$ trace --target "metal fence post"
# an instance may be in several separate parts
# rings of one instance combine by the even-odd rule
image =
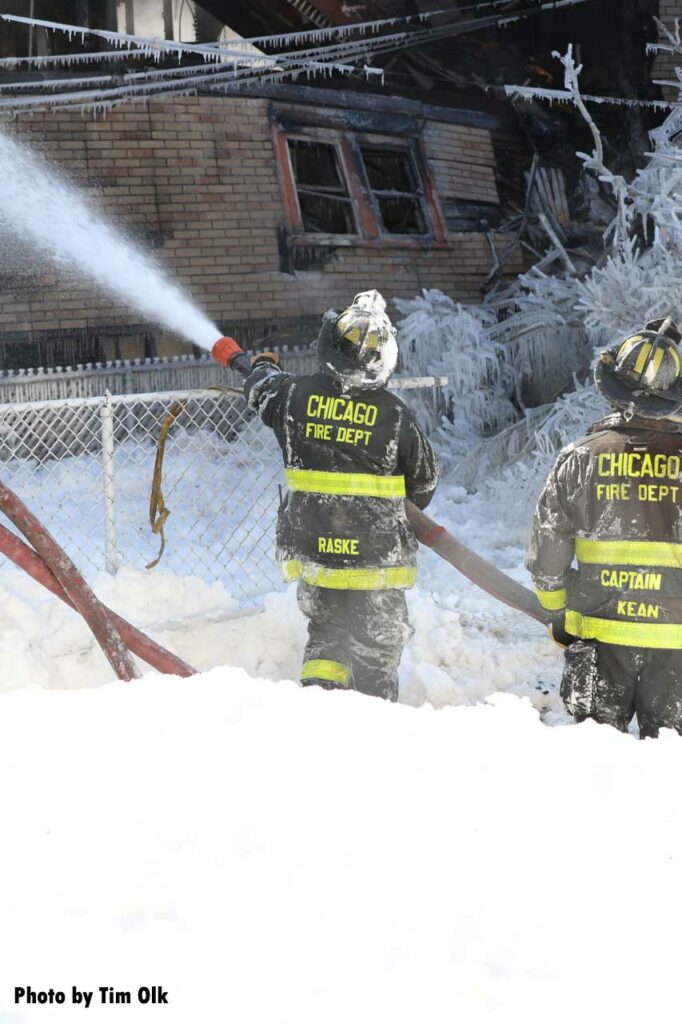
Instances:
[[[118,566],[118,558],[116,544],[115,480],[113,412],[110,392],[107,390],[100,408],[104,502],[105,524],[105,563],[106,571],[112,574],[116,573]]]

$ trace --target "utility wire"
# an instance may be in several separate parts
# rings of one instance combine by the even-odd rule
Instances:
[[[384,74],[381,68],[357,68],[348,62],[433,42],[448,37],[494,26],[503,26],[548,10],[571,6],[589,0],[553,0],[539,6],[508,15],[495,15],[480,19],[461,20],[442,26],[342,42],[331,46],[311,48],[277,55],[258,54],[245,58],[245,54],[211,46],[182,44],[169,41],[92,29],[12,15],[1,15],[5,20],[31,24],[72,35],[85,34],[103,37],[121,46],[135,45],[142,49],[118,51],[126,54],[153,53],[159,47],[178,54],[193,53],[215,63],[129,73],[123,77],[101,76],[97,78],[53,79],[30,83],[34,90],[61,88],[84,84],[111,84],[114,88],[65,93],[50,96],[48,103],[51,109],[79,102],[85,106],[90,102],[97,106],[165,91],[196,92],[197,88],[226,90],[245,81],[273,81],[293,75],[339,71],[346,73]],[[35,98],[0,99],[0,106],[18,109],[35,109]],[[6,86],[11,90],[27,87],[28,82]],[[226,58],[231,59],[232,70],[225,70]],[[345,63],[333,63],[338,56]],[[497,0],[485,5],[493,7]],[[318,34],[314,31],[306,36]]]

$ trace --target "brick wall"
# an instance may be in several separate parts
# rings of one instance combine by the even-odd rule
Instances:
[[[178,98],[128,106],[96,119],[76,113],[24,116],[3,126],[19,134],[61,166],[108,211],[115,222],[143,240],[156,239],[158,257],[189,290],[200,305],[220,324],[302,318],[346,302],[358,291],[374,286],[389,296],[411,297],[424,287],[437,287],[462,300],[477,300],[479,286],[491,266],[487,239],[479,234],[451,235],[445,248],[415,248],[340,246],[318,270],[282,273],[277,233],[284,227],[284,209],[266,98]],[[35,261],[31,253],[13,268],[0,268],[0,338],[4,332],[34,332],[133,325],[140,321],[134,312],[96,293],[83,281]],[[489,131],[429,121],[424,132],[424,145],[440,199],[458,198],[497,201],[493,154]],[[183,350],[175,341],[159,334],[159,355]],[[133,341],[119,353],[128,357],[141,354]]]
[[[430,121],[425,128],[424,139],[427,157],[431,165],[438,191],[442,199],[463,199],[497,203],[498,195],[495,180],[495,160],[490,132],[484,129],[464,127]]]

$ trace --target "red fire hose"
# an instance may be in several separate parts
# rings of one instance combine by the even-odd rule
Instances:
[[[420,542],[429,547],[451,564],[461,573],[496,599],[546,625],[551,620],[540,606],[535,595],[527,588],[502,572],[489,562],[458,541],[443,527],[437,524],[411,502],[406,500],[406,512]]]
[[[102,610],[111,618],[130,651],[160,672],[186,677],[196,674],[196,670],[139,630],[103,604]],[[0,552],[29,574],[34,579],[69,606],[75,609],[74,604],[55,576],[33,549],[0,523]]]
[[[0,482],[0,508],[33,545],[34,550],[0,524],[0,551],[58,597],[81,614],[88,624],[119,679],[128,680],[140,677],[130,652],[136,654],[159,671],[186,677],[196,673],[193,668],[142,633],[100,602],[89,587],[76,567],[50,534],[11,489]]]

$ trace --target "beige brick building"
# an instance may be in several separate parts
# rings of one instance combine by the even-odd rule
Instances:
[[[224,330],[251,344],[271,339],[288,342],[311,340],[316,318],[329,306],[347,303],[354,293],[373,286],[389,297],[412,297],[423,288],[439,288],[461,300],[475,300],[492,261],[485,229],[499,215],[493,149],[485,116],[384,97],[360,100],[347,93],[293,87],[279,95],[180,98],[126,106],[98,118],[74,112],[23,116],[4,125],[65,169],[117,223],[150,248]],[[23,258],[0,273],[0,344],[8,367],[23,348],[19,365],[187,351],[187,346],[140,322],[138,314],[99,295],[85,282],[52,267]]]

